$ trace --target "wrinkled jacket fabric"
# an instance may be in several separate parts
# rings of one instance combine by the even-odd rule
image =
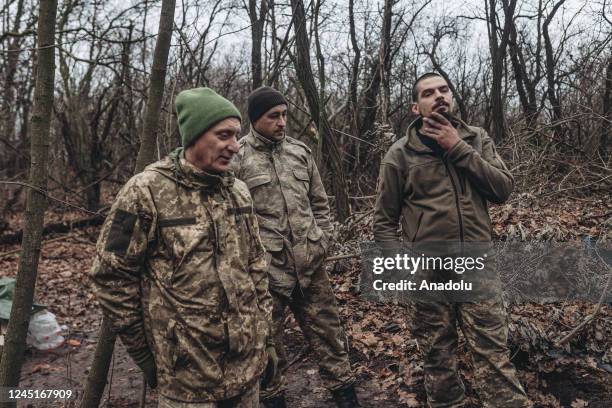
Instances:
[[[313,273],[323,262],[333,227],[330,222],[328,200],[317,168],[309,148],[303,143],[287,136],[282,141],[271,141],[251,128],[251,132],[239,141],[241,147],[232,164],[236,177],[244,181],[251,192],[259,225],[262,242],[268,251],[277,252],[288,246],[291,250],[295,263],[296,276],[285,273],[271,271],[270,288],[278,293],[290,294],[296,282],[303,288],[308,288]]]
[[[171,399],[188,402],[208,402],[232,397],[245,391],[258,379],[266,364],[265,346],[270,327],[272,306],[267,277],[268,258],[258,235],[258,227],[249,192],[244,183],[228,175],[222,177],[205,173],[187,162],[181,152],[176,153],[151,165],[130,180],[120,191],[104,225],[97,246],[97,254],[91,275],[95,292],[106,316],[132,356],[146,354],[149,347],[155,359],[160,393]]]
[[[402,239],[404,243],[435,241],[488,242],[491,238],[492,226],[486,202],[499,203],[506,201],[513,189],[514,183],[513,177],[497,153],[493,142],[484,129],[467,125],[460,121],[457,129],[461,140],[441,156],[437,155],[420,141],[416,133],[423,119],[418,119],[409,126],[406,135],[394,143],[386,154],[381,165],[374,219],[374,237],[377,242],[395,244],[399,242],[398,226],[401,218]]]

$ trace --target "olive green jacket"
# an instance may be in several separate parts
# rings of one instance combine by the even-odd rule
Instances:
[[[257,381],[267,362],[265,348],[270,328],[272,304],[268,288],[267,272],[269,259],[259,238],[258,227],[249,192],[244,183],[228,175],[222,177],[205,173],[187,162],[181,154],[175,154],[149,166],[141,173],[132,177],[120,191],[103,227],[97,246],[97,253],[91,273],[94,290],[106,316],[134,359],[143,360],[152,353],[155,359],[160,393],[171,399],[189,402],[209,402],[238,395]]]
[[[507,200],[513,189],[514,179],[496,151],[492,140],[483,129],[466,125],[460,121],[457,129],[461,140],[441,157],[436,155],[418,139],[416,132],[420,118],[409,126],[406,135],[394,143],[386,154],[381,164],[374,218],[374,238],[376,242],[397,245],[400,240],[406,243],[434,241],[486,242],[490,240],[492,227],[486,202],[501,203]],[[398,233],[401,219],[401,237]]]

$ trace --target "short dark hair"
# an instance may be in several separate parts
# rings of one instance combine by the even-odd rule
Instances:
[[[428,72],[423,74],[416,79],[412,88],[412,102],[416,102],[418,98],[417,86],[420,81],[427,78],[434,77],[440,77],[444,79],[445,79],[441,74],[431,71],[433,72]]]

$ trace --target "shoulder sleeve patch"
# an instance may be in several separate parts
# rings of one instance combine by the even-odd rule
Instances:
[[[105,248],[106,251],[115,253],[120,256],[125,255],[129,246],[137,218],[138,215],[119,209],[115,213],[107,240]]]

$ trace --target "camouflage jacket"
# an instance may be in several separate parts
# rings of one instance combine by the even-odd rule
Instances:
[[[105,314],[133,357],[151,352],[155,358],[160,393],[169,398],[189,402],[205,402],[228,398],[240,393],[257,381],[266,364],[265,347],[270,328],[272,303],[268,288],[267,270],[269,259],[261,242],[249,192],[244,183],[228,175],[223,177],[207,174],[188,163],[181,153],[176,153],[151,165],[128,181],[119,193],[103,227],[97,246],[97,253],[91,273],[94,289]]]
[[[262,242],[268,251],[276,252],[290,246],[294,260],[296,276],[286,273],[281,276],[270,276],[270,289],[277,292],[290,292],[295,280],[304,288],[308,287],[312,274],[323,262],[333,227],[330,222],[328,200],[317,168],[310,150],[305,144],[290,137],[286,137],[280,142],[271,141],[251,129],[251,132],[239,141],[241,147],[232,164],[236,177],[244,181],[248,187],[252,197],[259,224]]]

